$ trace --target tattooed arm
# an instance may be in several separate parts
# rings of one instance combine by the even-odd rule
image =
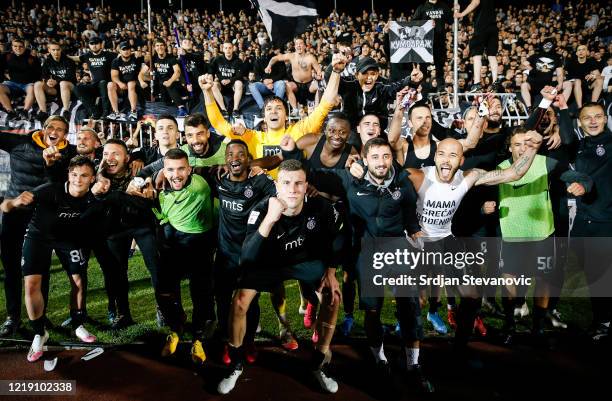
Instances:
[[[524,153],[518,158],[517,158],[509,168],[501,170],[487,171],[480,169],[472,169],[465,172],[464,175],[470,188],[473,185],[495,185],[515,181],[523,177],[529,169],[542,142],[542,136],[535,131],[530,131],[526,133],[525,141],[528,145]]]

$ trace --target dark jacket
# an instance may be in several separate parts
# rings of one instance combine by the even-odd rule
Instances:
[[[76,146],[66,143],[59,149],[62,154],[62,158],[54,163],[51,167],[47,167],[43,158],[42,153],[45,147],[42,141],[42,131],[33,131],[24,135],[5,132],[0,132],[0,148],[8,153],[10,157],[10,161],[11,177],[8,189],[5,196],[12,199],[24,191],[29,191],[47,182],[64,182],[67,178],[67,170],[70,159],[76,155]]]
[[[342,97],[344,104],[344,112],[348,115],[350,123],[356,126],[362,116],[373,113],[379,117],[383,129],[387,127],[388,113],[388,104],[393,103],[397,92],[406,86],[418,87],[419,83],[413,83],[408,75],[402,80],[385,84],[377,82],[370,92],[363,92],[359,83],[354,77],[341,77],[338,92]],[[325,80],[328,81],[331,74],[331,65],[326,69],[325,76]]]
[[[612,223],[612,132],[606,127],[603,132],[596,136],[578,136],[571,123],[568,110],[560,110],[560,133],[563,144],[574,146],[575,156],[575,171],[588,175],[593,180],[593,189],[583,196],[577,199],[577,216],[598,222]]]

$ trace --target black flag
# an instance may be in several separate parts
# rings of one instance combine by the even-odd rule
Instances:
[[[258,8],[260,16],[274,45],[278,46],[282,46],[297,36],[305,32],[309,25],[315,22],[318,14],[316,8],[315,1],[309,0],[286,0],[282,1],[268,0],[253,0],[254,5]]]

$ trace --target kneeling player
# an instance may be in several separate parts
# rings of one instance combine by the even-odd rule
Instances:
[[[77,156],[70,161],[68,182],[64,184],[46,184],[37,188],[31,192],[25,191],[16,198],[4,201],[0,209],[7,214],[15,208],[26,206],[35,202],[35,210],[27,230],[23,248],[22,270],[25,281],[25,300],[27,311],[35,336],[27,357],[28,361],[34,362],[41,358],[48,335],[44,325],[45,319],[45,302],[42,289],[43,278],[49,274],[53,249],[68,274],[71,286],[70,303],[71,321],[77,337],[83,342],[91,343],[96,341],[96,337],[88,332],[83,325],[85,302],[84,280],[80,277],[87,271],[87,264],[82,254],[80,236],[83,232],[83,214],[96,201],[89,190],[95,179],[93,162],[85,156]]]
[[[307,186],[305,170],[299,161],[289,160],[281,163],[276,184],[277,197],[271,197],[254,208],[247,221],[247,234],[242,248],[241,261],[244,271],[232,304],[230,327],[230,354],[232,365],[230,374],[219,383],[218,392],[228,394],[235,386],[237,380],[243,371],[243,349],[242,344],[246,328],[246,315],[250,304],[258,292],[272,289],[285,280],[296,279],[300,281],[306,297],[312,302],[316,299],[315,290],[322,290],[322,300],[318,323],[319,340],[314,351],[311,366],[315,377],[324,390],[335,394],[338,388],[337,382],[322,371],[323,366],[331,361],[330,341],[333,336],[341,295],[331,258],[335,254],[334,250],[341,242],[339,230],[341,225],[333,208],[326,200],[319,198],[305,199]]]

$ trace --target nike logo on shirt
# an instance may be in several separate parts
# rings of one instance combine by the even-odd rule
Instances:
[[[356,195],[359,196],[365,196],[370,194],[366,193],[357,192]]]

